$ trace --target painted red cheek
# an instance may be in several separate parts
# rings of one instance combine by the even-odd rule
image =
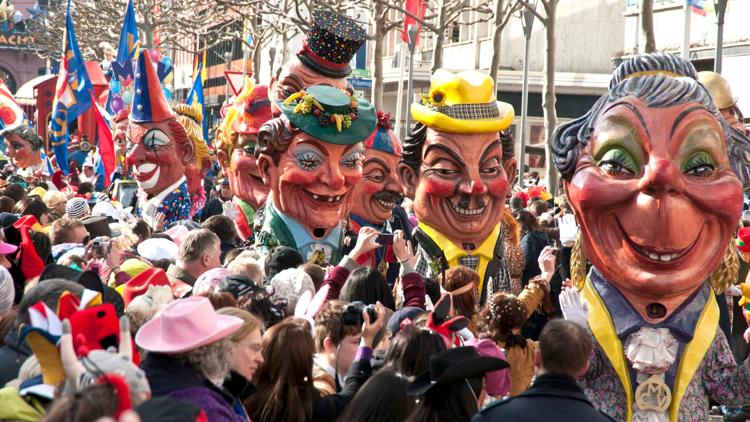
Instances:
[[[286,182],[297,185],[308,185],[313,184],[317,176],[317,172],[308,172],[297,170],[292,169],[292,170],[287,169],[282,178]]]
[[[434,196],[447,197],[454,195],[456,191],[456,182],[442,179],[435,177],[428,177],[425,181],[425,192]]]
[[[500,196],[504,197],[507,192],[508,186],[508,181],[506,177],[499,177],[492,180],[487,183],[488,191],[491,195],[496,196]]]
[[[379,183],[369,182],[364,182],[362,186],[365,193],[369,196],[375,193],[379,192],[383,190],[383,185]]]

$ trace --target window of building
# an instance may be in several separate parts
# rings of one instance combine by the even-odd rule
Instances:
[[[450,42],[459,42],[461,33],[461,28],[459,24],[455,22],[454,22],[452,26],[449,29],[450,32],[448,37],[447,37]]]

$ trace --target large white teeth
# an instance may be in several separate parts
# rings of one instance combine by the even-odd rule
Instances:
[[[665,254],[666,255],[662,255],[658,258],[662,261],[667,262],[672,260],[671,255]]]
[[[315,194],[313,194],[312,197],[317,200],[319,199],[319,196]]]
[[[675,259],[679,258],[680,255],[676,253],[674,254],[664,254],[648,253],[648,257],[651,259],[656,261],[669,262]]]
[[[327,202],[329,202],[329,203],[334,201],[334,197],[328,197]]]
[[[156,168],[156,164],[154,163],[144,163],[139,165],[138,165],[136,169],[139,174],[147,173],[152,171]]]
[[[477,215],[481,214],[484,210],[484,207],[475,209],[471,209],[459,207],[454,207],[455,211],[460,214],[462,215],[466,215],[470,216]]]

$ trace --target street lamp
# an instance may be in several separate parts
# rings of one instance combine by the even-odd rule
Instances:
[[[534,0],[531,4],[534,9],[525,8],[521,13],[522,23],[525,41],[524,46],[523,79],[521,104],[522,112],[520,136],[520,144],[519,163],[518,167],[519,175],[518,184],[523,187],[525,161],[526,128],[527,124],[528,104],[528,83],[529,61],[529,54],[530,38],[532,33],[532,29],[535,18],[535,11],[538,0]]]
[[[409,111],[412,97],[413,97],[413,63],[415,48],[417,43],[419,30],[417,25],[410,25],[407,32],[409,41],[408,46],[410,55],[409,56],[409,72],[407,88],[407,100],[406,123],[406,134],[408,134],[410,130],[410,119],[411,115]]]
[[[721,73],[722,69],[723,51],[723,30],[725,13],[728,1],[726,0],[713,0],[714,8],[717,19],[717,38],[715,52],[715,56],[714,71],[717,73]]]

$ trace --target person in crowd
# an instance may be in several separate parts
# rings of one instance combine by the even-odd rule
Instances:
[[[285,421],[332,421],[339,417],[348,403],[369,377],[371,372],[370,360],[374,338],[384,323],[384,307],[377,305],[377,320],[371,322],[366,312],[360,313],[360,321],[365,320],[358,329],[361,333],[361,344],[356,353],[356,358],[349,368],[342,390],[338,393],[323,396],[313,384],[313,366],[310,356],[314,353],[315,345],[308,329],[297,321],[286,321],[271,327],[264,336],[263,347],[264,364],[257,375],[257,391],[245,403],[252,420],[256,422]]]
[[[400,373],[381,369],[372,376],[360,389],[346,408],[345,412],[336,420],[340,422],[402,422],[411,414],[416,405],[416,400],[411,396],[407,395],[407,388],[410,381],[406,376]]]
[[[89,234],[82,221],[76,218],[68,216],[63,216],[52,223],[51,228],[49,232],[50,240],[53,246],[67,244],[84,244],[88,243]]]
[[[47,214],[49,210],[42,199],[38,196],[28,196],[15,204],[14,213],[22,215],[33,215],[42,226],[46,226],[49,222]]]
[[[49,191],[44,194],[43,198],[44,204],[48,207],[49,211],[47,214],[48,218],[51,223],[60,218],[66,213],[67,196],[65,193],[58,191]]]
[[[3,190],[3,196],[9,197],[15,201],[15,203],[19,202],[27,196],[26,189],[18,183],[9,183]]]
[[[204,229],[198,229],[190,232],[182,242],[179,248],[178,256],[174,263],[169,266],[167,273],[173,292],[176,297],[182,297],[189,292],[199,276],[205,272],[211,269],[220,267],[220,240],[215,234],[208,230]]]
[[[236,247],[236,239],[239,237],[234,223],[231,218],[223,215],[214,215],[203,222],[201,227],[210,231],[217,235],[220,241],[220,251],[221,249],[220,261],[224,262],[225,257],[228,252]]]
[[[362,324],[360,315],[363,308],[342,301],[332,300],[316,315],[314,329],[315,353],[313,376],[314,386],[324,395],[335,394],[345,383],[345,378],[352,363],[355,359],[361,341],[362,331]]]
[[[487,395],[484,402],[479,406],[482,408],[495,401],[503,398],[509,395],[512,383],[510,375],[510,369],[506,368],[501,370],[493,371],[486,373],[484,378]],[[507,361],[507,357],[503,351],[495,342],[490,339],[473,339],[466,342],[466,344],[475,348],[480,356],[485,356],[494,357],[502,360]]]
[[[283,300],[287,302],[287,315],[293,314],[299,298],[306,292],[315,293],[314,285],[309,275],[300,269],[296,268],[289,268],[277,273],[270,281],[270,285],[273,289],[272,299]]]
[[[266,257],[264,265],[264,272],[268,280],[270,280],[278,273],[289,268],[296,268],[304,263],[302,256],[296,249],[285,246],[280,246],[273,249],[270,254]]]
[[[247,417],[246,409],[241,404],[255,392],[255,386],[251,383],[259,367],[263,364],[262,343],[263,326],[261,321],[255,316],[248,312],[234,307],[226,307],[218,310],[217,314],[234,316],[243,320],[241,328],[230,337],[234,346],[231,356],[231,369],[229,377],[225,380],[223,385],[225,389],[238,399],[235,403],[234,411],[241,416]]]
[[[229,315],[221,315],[216,313],[207,298],[199,297],[191,297],[172,302],[163,309],[161,313],[143,325],[138,331],[135,337],[136,345],[149,352],[141,366],[147,376],[153,396],[166,396],[170,398],[187,401],[197,405],[203,410],[210,421],[247,421],[235,412],[236,398],[221,388],[231,369],[231,360],[226,358],[232,355],[234,345],[230,336],[242,328],[244,321],[240,318]]]
[[[553,420],[562,422],[577,421],[607,422],[615,420],[594,407],[575,380],[587,372],[592,348],[591,335],[577,323],[560,319],[556,319],[547,323],[540,336],[538,349],[534,353],[533,359],[536,373],[536,378],[528,390],[521,394],[495,403],[482,410],[473,418],[471,422],[483,422],[505,420],[524,422]]]
[[[478,300],[477,293],[477,286],[480,280],[478,274],[474,271],[466,267],[461,266],[457,266],[448,269],[445,273],[445,279],[441,283],[446,291],[451,294],[453,301],[454,314],[464,316],[469,322],[468,328],[472,333],[476,333],[477,329],[477,325],[476,318],[477,314],[476,309]]]
[[[7,213],[12,213],[16,203],[16,201],[12,198],[8,196],[0,196],[0,212]]]
[[[500,359],[489,357],[479,356],[475,348],[471,347],[458,347],[430,356],[429,370],[417,377],[408,387],[408,394],[421,397],[419,403],[406,422],[450,421],[461,422],[468,422],[483,402],[486,394],[483,377],[488,372],[508,367],[508,363]]]
[[[85,198],[79,197],[75,197],[68,200],[66,204],[66,215],[72,218],[82,219],[88,217],[90,214],[90,209],[87,202]]]
[[[235,275],[243,275],[247,277],[257,285],[263,285],[264,276],[262,268],[256,257],[255,253],[251,251],[242,251],[225,266]]]
[[[368,266],[357,268],[350,273],[341,291],[339,299],[348,302],[360,301],[367,305],[373,304],[380,302],[387,308],[392,310],[396,308],[393,296],[384,276],[377,269]]]
[[[429,369],[429,360],[430,356],[437,354],[446,350],[446,346],[441,336],[435,332],[426,328],[421,328],[413,324],[412,320],[408,318],[408,323],[404,325],[392,339],[390,346],[386,354],[382,370],[389,370],[403,375],[409,377],[415,377],[423,373]]]

